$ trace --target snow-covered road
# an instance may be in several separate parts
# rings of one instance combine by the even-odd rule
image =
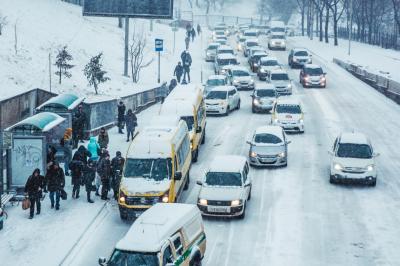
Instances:
[[[299,70],[288,70],[294,84],[294,97],[300,99],[305,110],[305,133],[287,135],[290,141],[288,167],[272,169],[250,169],[253,180],[252,198],[247,207],[245,220],[204,218],[207,236],[207,252],[202,264],[211,266],[276,265],[400,265],[400,227],[400,200],[400,181],[397,177],[397,171],[400,167],[400,140],[397,136],[400,125],[400,107],[392,101],[330,62],[325,62],[314,56],[314,63],[321,64],[328,74],[328,85],[326,89],[303,89],[298,82]],[[195,204],[199,188],[194,182],[203,175],[213,157],[222,154],[240,154],[246,156],[248,152],[246,141],[258,126],[267,124],[270,120],[270,114],[252,114],[250,92],[241,92],[242,108],[226,117],[207,117],[207,141],[200,151],[199,161],[192,166],[190,187],[182,201]],[[336,136],[347,129],[364,132],[370,137],[377,152],[381,153],[378,162],[378,182],[376,187],[330,185],[328,176],[329,156],[327,152],[331,147]],[[108,256],[115,244],[129,228],[130,224],[120,221],[117,205],[113,203],[107,205],[100,216],[65,261],[65,265],[96,265],[98,256]],[[141,114],[140,121],[147,122],[160,106],[156,105]],[[272,52],[282,64],[287,65],[287,52]],[[204,63],[205,77],[213,72],[211,64]],[[112,133],[111,138],[120,146],[124,144]],[[242,65],[248,66],[247,61],[240,55]]]

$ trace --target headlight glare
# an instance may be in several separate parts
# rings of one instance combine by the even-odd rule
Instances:
[[[371,172],[375,170],[375,166],[372,164],[373,165],[368,165],[367,167],[367,171]]]
[[[340,163],[335,163],[334,165],[334,169],[338,171],[344,170],[343,169],[342,165],[338,164]]]
[[[231,206],[234,207],[241,205],[242,201],[243,200],[234,200],[232,201],[231,202]]]
[[[200,205],[207,205],[207,200],[205,199],[199,199],[198,202]]]
[[[250,156],[254,158],[257,157],[257,153],[253,151],[250,153]]]
[[[169,197],[167,194],[162,197],[162,202],[164,203],[168,203],[169,201]]]

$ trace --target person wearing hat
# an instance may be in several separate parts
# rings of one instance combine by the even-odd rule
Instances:
[[[91,198],[91,193],[93,190],[93,183],[95,179],[96,175],[96,163],[94,160],[90,159],[89,159],[87,164],[84,169],[84,179],[85,187],[87,195],[87,199],[88,203],[94,203],[94,202]]]
[[[109,200],[108,195],[108,193],[110,189],[111,166],[110,155],[107,153],[104,158],[101,159],[98,165],[97,170],[98,173],[100,177],[102,185],[101,194],[101,199],[104,200]]]
[[[137,125],[137,118],[135,114],[133,113],[132,109],[129,109],[126,116],[125,115],[125,120],[127,132],[127,142],[129,142],[130,136],[132,140],[133,140],[135,128]]]
[[[121,130],[124,128],[125,115],[126,107],[125,105],[121,100],[118,105],[118,133],[123,134],[125,133]]]
[[[113,189],[114,195],[114,197],[117,201],[118,197],[119,187],[122,174],[122,171],[124,166],[125,160],[122,156],[120,151],[117,151],[116,153],[116,157],[113,158],[111,162],[112,180],[111,184]]]
[[[48,188],[44,191],[49,191],[50,193],[51,208],[56,208],[54,209],[59,210],[60,205],[60,201],[61,191],[64,188],[65,184],[65,178],[63,170],[59,166],[58,162],[54,162],[49,168],[46,174],[45,179],[45,187]]]
[[[25,191],[26,197],[28,197],[30,201],[30,214],[29,219],[31,219],[34,217],[34,213],[35,205],[36,203],[36,207],[37,211],[36,214],[39,215],[41,210],[41,204],[40,200],[42,196],[42,190],[44,187],[44,178],[40,173],[40,169],[36,168],[28,179],[25,186]]]

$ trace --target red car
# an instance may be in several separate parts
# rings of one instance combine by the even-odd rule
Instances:
[[[309,87],[317,87],[326,88],[327,81],[326,80],[326,74],[320,66],[313,64],[305,64],[300,72],[299,82],[301,83],[304,88]]]

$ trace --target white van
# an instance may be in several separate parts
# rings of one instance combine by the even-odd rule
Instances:
[[[127,234],[117,243],[109,259],[103,258],[99,258],[99,264],[105,266],[147,265],[155,266],[178,265],[200,265],[205,253],[206,247],[206,236],[201,215],[198,209],[195,205],[187,204],[157,204],[148,210],[134,222]]]

